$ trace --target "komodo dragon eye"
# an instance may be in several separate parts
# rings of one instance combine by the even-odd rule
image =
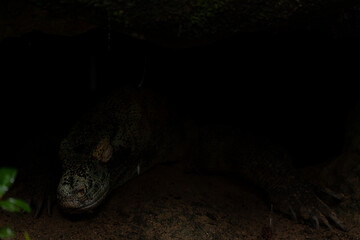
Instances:
[[[85,189],[84,188],[80,188],[82,189],[79,189],[77,193],[77,197],[79,197],[79,198],[83,197],[85,193]]]

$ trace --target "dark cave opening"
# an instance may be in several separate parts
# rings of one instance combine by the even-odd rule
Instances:
[[[341,152],[347,111],[359,100],[351,80],[356,76],[356,62],[352,56],[356,55],[358,47],[350,42],[323,37],[298,39],[298,35],[285,37],[268,34],[244,34],[206,46],[176,49],[166,48],[114,33],[111,42],[111,49],[107,50],[108,44],[106,31],[96,30],[83,35],[72,37],[63,37],[32,33],[21,38],[4,40],[0,46],[2,53],[2,75],[5,124],[4,132],[9,144],[7,161],[12,162],[13,154],[40,132],[40,135],[62,137],[77,118],[113,89],[125,84],[137,86],[144,77],[143,85],[167,95],[183,113],[191,116],[199,122],[228,124],[250,129],[258,134],[268,136],[285,145],[292,154],[299,165],[306,165],[328,160]]]

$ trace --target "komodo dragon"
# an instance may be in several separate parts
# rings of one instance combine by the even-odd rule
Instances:
[[[89,114],[84,116],[72,129],[67,137],[60,144],[60,157],[62,162],[63,172],[58,186],[57,195],[60,207],[66,212],[75,213],[86,212],[101,204],[111,190],[123,184],[137,175],[159,163],[177,160],[193,161],[195,166],[201,166],[205,169],[235,172],[265,190],[275,208],[297,219],[313,220],[318,225],[331,226],[328,220],[338,228],[345,230],[344,226],[331,209],[317,197],[313,191],[312,186],[302,179],[291,165],[290,160],[281,148],[273,145],[270,141],[263,140],[230,128],[222,127],[184,127],[192,124],[181,124],[178,117],[170,112],[164,100],[156,95],[141,89],[123,88],[100,104]]]

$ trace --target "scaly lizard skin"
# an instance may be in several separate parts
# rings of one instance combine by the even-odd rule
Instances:
[[[124,88],[99,105],[92,113],[86,116],[71,130],[69,135],[62,141],[60,148],[60,155],[63,166],[63,173],[58,188],[58,198],[60,206],[67,212],[85,212],[98,206],[107,195],[110,190],[124,183],[137,175],[139,170],[146,171],[158,163],[177,160],[185,162],[194,168],[206,171],[234,172],[265,190],[275,208],[300,220],[313,220],[318,228],[319,224],[331,227],[327,219],[331,219],[340,230],[345,228],[329,207],[325,204],[313,193],[311,185],[302,180],[291,165],[291,161],[284,150],[268,141],[225,126],[203,126],[199,127],[189,124],[177,124],[178,118],[171,114],[164,101],[149,92],[137,89],[133,90]]]

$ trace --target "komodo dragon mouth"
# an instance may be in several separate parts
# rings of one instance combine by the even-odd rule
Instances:
[[[61,209],[68,213],[80,213],[87,212],[100,204],[104,200],[108,193],[110,188],[110,177],[108,171],[105,166],[99,164],[87,162],[65,170],[60,180],[57,191],[57,197]]]

